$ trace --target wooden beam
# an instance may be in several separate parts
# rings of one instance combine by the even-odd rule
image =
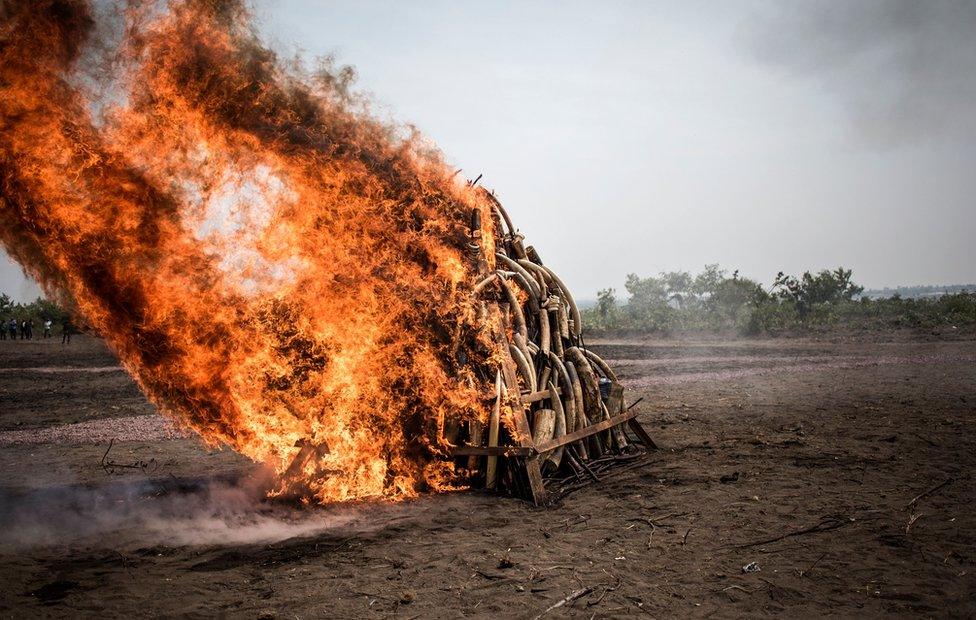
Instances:
[[[638,410],[634,409],[609,418],[558,438],[540,444],[534,447],[540,453],[544,453],[559,447],[606,430],[612,427],[630,421],[639,414]]]
[[[301,439],[294,445],[301,448],[292,461],[282,477],[287,479],[299,476],[307,465],[313,458],[317,460],[323,456],[330,453],[328,445],[324,440],[316,443],[312,440]]]
[[[503,387],[502,387],[500,371],[496,371],[495,389],[496,393],[496,398],[489,418],[488,433],[488,447],[492,448],[498,446],[500,415],[500,407]],[[497,478],[497,456],[488,456],[486,463],[486,489],[495,489]]]
[[[628,425],[638,438],[645,446],[647,448],[656,450],[658,447],[635,417],[628,421]]]
[[[552,398],[552,394],[550,390],[547,389],[528,393],[521,395],[521,402],[524,404],[528,404]],[[556,388],[556,394],[561,395],[563,389],[559,388]]]
[[[513,433],[522,448],[535,448],[531,433],[531,429],[525,413],[525,406],[521,402],[515,368],[515,364],[509,353],[508,344],[505,334],[506,320],[507,313],[502,305],[502,322],[500,329],[496,329],[494,336],[501,352],[501,374],[509,394],[514,394],[513,398],[508,399],[512,408],[512,416],[515,428]],[[534,504],[538,506],[544,506],[548,504],[538,456],[530,456],[523,460]]]

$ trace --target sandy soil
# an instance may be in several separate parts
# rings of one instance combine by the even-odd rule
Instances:
[[[959,616],[976,615],[976,492],[971,471],[976,458],[976,341],[888,334],[874,340],[606,341],[589,344],[615,363],[633,398],[643,396],[641,419],[662,447],[637,466],[569,496],[556,506],[542,511],[520,501],[473,492],[433,496],[401,504],[370,504],[304,509],[261,502],[263,473],[232,452],[208,450],[165,424],[99,341],[82,337],[64,349],[57,341],[0,342],[0,616],[240,615],[250,617],[533,617],[540,614],[609,617],[797,614]],[[546,610],[576,592],[575,601]]]

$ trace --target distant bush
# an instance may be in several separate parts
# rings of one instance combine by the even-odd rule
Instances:
[[[68,315],[66,311],[53,302],[40,297],[28,304],[16,303],[6,294],[0,294],[0,320],[4,326],[12,318],[19,323],[32,319],[35,329],[40,328],[45,320],[50,320],[56,325],[62,322]]]
[[[627,276],[625,288],[629,296],[625,303],[618,303],[615,289],[605,289],[599,292],[596,305],[583,312],[584,327],[591,332],[665,333],[690,330],[735,331],[751,335],[838,327],[872,329],[907,327],[928,328],[943,325],[967,325],[976,323],[976,294],[964,291],[939,297],[904,299],[897,296],[880,299],[859,298],[863,288],[853,282],[851,270],[842,268],[792,276],[779,273],[769,290],[734,271],[731,276],[717,265],[707,265],[701,273],[693,276],[687,272],[664,272],[655,277]]]

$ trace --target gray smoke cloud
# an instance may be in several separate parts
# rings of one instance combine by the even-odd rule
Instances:
[[[742,42],[759,61],[820,82],[821,88],[839,98],[849,114],[855,130],[863,139],[882,147],[933,140],[970,141],[976,136],[976,3],[971,0],[896,0],[802,1],[770,4],[741,30]]]
[[[121,479],[97,485],[73,485],[19,490],[0,487],[0,554],[40,547],[106,546],[115,547],[155,545],[215,545],[268,543],[329,532],[357,533],[376,530],[402,517],[404,508],[396,505],[373,507],[368,511],[357,505],[343,505],[330,507],[298,506],[293,503],[266,501],[267,477],[239,480],[203,479]]]

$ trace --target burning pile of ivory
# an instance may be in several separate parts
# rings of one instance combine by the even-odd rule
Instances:
[[[323,66],[309,70],[281,61],[261,44],[244,0],[121,3],[117,10],[101,10],[93,0],[8,0],[0,10],[0,244],[44,290],[105,341],[159,412],[209,446],[228,447],[277,473],[279,485],[270,494],[299,496],[310,504],[384,497],[395,500],[474,483],[544,499],[543,472],[550,481],[597,473],[608,454],[618,458],[630,448],[623,425],[640,434],[610,369],[582,345],[579,313],[567,288],[520,238],[493,196],[458,178],[455,170],[423,137],[372,117],[368,104],[349,89],[351,71]]]
[[[459,425],[446,429],[448,441],[462,446],[454,454],[466,458],[466,466],[487,489],[503,488],[532,497],[538,503],[546,502],[542,478],[554,481],[581,480],[587,476],[595,478],[594,467],[640,451],[625,430],[629,427],[646,449],[654,445],[624,403],[623,389],[611,367],[583,343],[580,311],[566,284],[543,262],[534,246],[527,246],[499,201],[486,191],[495,221],[494,256],[486,256],[481,239],[480,211],[472,214],[472,256],[479,279],[472,290],[483,318],[494,323],[493,332],[501,351],[494,383],[491,414],[487,425],[470,420],[465,438]],[[500,457],[510,467],[499,468]]]

